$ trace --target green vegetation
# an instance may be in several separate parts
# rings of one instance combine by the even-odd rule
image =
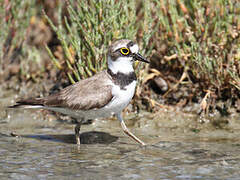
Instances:
[[[58,61],[60,59],[56,59],[50,49],[47,47],[49,53],[55,65],[67,73],[67,75],[72,83],[81,79],[91,76],[97,72],[106,68],[106,62],[107,58],[106,56],[108,47],[114,39],[128,38],[129,39],[135,39],[138,31],[143,25],[150,28],[145,30],[142,34],[141,44],[144,45],[142,49],[146,49],[151,34],[150,30],[151,30],[152,19],[147,17],[147,11],[143,9],[149,8],[145,6],[142,10],[145,17],[138,23],[136,13],[137,5],[135,1],[127,0],[129,1],[116,1],[112,0],[100,1],[82,1],[70,1],[67,7],[68,17],[64,16],[60,21],[64,19],[63,23],[59,22],[56,27],[49,18],[45,15],[53,30],[55,31],[63,49],[64,57],[63,62]],[[59,12],[60,17],[62,13],[60,7]],[[148,54],[150,54],[150,50],[148,50]]]
[[[36,48],[27,43],[29,36],[29,29],[31,22],[31,18],[36,15],[37,11],[35,7],[36,3],[30,0],[18,0],[14,1],[0,1],[0,19],[1,17],[0,24],[1,28],[0,37],[0,72],[2,75],[3,71],[9,71],[9,73],[13,73],[20,74],[26,76],[30,72],[29,67],[29,63],[35,62],[38,59],[36,58],[39,54],[36,49]],[[12,64],[16,64],[20,65],[20,69],[15,66],[17,69],[11,68]],[[18,69],[21,73],[16,72]]]
[[[205,89],[214,89],[221,90],[227,86],[233,86],[240,90],[240,40],[239,36],[240,24],[240,1],[235,0],[202,1],[197,0],[189,1],[179,1],[156,1],[158,5],[157,17],[159,21],[159,31],[155,36],[167,45],[168,52],[163,55],[171,55],[176,54],[176,58],[185,70],[191,70],[195,78],[205,83]],[[155,42],[157,47],[160,42]]]
[[[192,96],[203,98],[204,93],[209,96],[213,103],[218,99],[224,100],[229,99],[233,100],[232,105],[236,103],[240,96],[240,20],[240,2],[236,0],[199,1],[201,0],[185,1],[178,0],[174,1],[160,0],[162,1],[154,1],[157,5],[155,15],[158,21],[158,31],[154,35],[154,45],[161,63],[157,62],[154,68],[158,69],[164,75],[178,77],[177,81],[174,82],[173,88],[176,88],[175,84],[180,84],[179,89],[184,86],[188,86],[188,92],[187,96]],[[171,88],[163,97],[171,97],[172,92]],[[186,100],[191,100],[192,97],[187,97]],[[216,107],[214,103],[210,106]],[[184,98],[183,94],[180,98]],[[166,81],[169,78],[165,77]]]
[[[237,107],[236,103],[240,98],[240,2],[236,0],[212,0],[208,1],[196,0],[163,0],[133,1],[129,0],[83,1],[43,1],[35,2],[26,0],[18,1],[6,1],[0,3],[1,27],[0,42],[0,71],[7,71],[6,65],[16,60],[14,53],[18,55],[20,67],[19,78],[26,77],[31,79],[42,78],[40,74],[48,71],[59,71],[64,73],[72,83],[92,75],[106,67],[106,51],[109,44],[115,39],[128,38],[137,41],[144,55],[151,59],[150,69],[144,64],[136,64],[144,90],[139,91],[135,98],[147,100],[149,104],[154,104],[152,100],[156,97],[149,87],[150,82],[157,76],[161,77],[169,84],[168,92],[161,92],[157,99],[162,97],[167,104],[174,100],[173,104],[179,104],[182,99],[186,99],[186,103],[192,101],[201,103],[201,108],[215,107],[214,103],[218,100],[230,100],[232,105]],[[46,40],[48,36],[43,36],[39,44],[31,43],[31,36],[37,29],[41,29],[46,33],[52,30],[51,36]],[[50,59],[57,68],[53,70],[46,60],[46,56]],[[39,73],[32,70],[32,64],[37,64]],[[54,2],[54,6],[50,5]]]

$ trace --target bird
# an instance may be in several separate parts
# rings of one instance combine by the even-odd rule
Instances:
[[[39,109],[45,109],[67,115],[78,120],[75,130],[76,143],[80,146],[80,128],[84,120],[109,117],[115,115],[120,122],[123,132],[129,136],[134,140],[141,145],[146,145],[143,141],[130,132],[125,123],[122,114],[123,109],[126,108],[134,96],[136,87],[137,79],[133,65],[135,61],[141,61],[149,64],[149,61],[139,53],[139,45],[132,40],[126,39],[115,40],[108,48],[107,57],[107,68],[91,77],[81,80],[64,88],[58,92],[45,97],[23,99],[16,102],[15,105],[9,106],[9,108]]]

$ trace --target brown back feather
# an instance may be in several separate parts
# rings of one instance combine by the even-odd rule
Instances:
[[[96,108],[100,108],[102,107],[111,101],[112,97],[112,87],[111,85],[107,85],[104,81],[110,77],[105,70],[104,72],[99,73],[92,77],[78,82],[61,90],[61,91],[55,94],[49,96],[43,99],[45,107],[46,106],[63,107],[76,110],[76,109],[83,110],[87,110]]]
[[[37,105],[53,107],[61,107],[68,108],[74,110],[86,110],[100,108],[104,106],[110,102],[113,97],[111,91],[112,93],[112,86],[107,84],[105,81],[111,77],[106,71],[102,71],[94,76],[80,81],[63,89],[57,93],[56,93],[44,98],[34,98],[26,99],[18,101],[16,105],[11,106],[8,108],[13,108],[22,107],[28,105],[37,106]]]

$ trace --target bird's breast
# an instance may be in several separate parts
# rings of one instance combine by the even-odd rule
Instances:
[[[113,98],[110,102],[106,107],[108,109],[109,109],[115,113],[120,112],[127,106],[133,97],[135,92],[136,85],[136,81],[132,81],[131,83],[123,88],[122,88],[118,85],[113,84],[112,92],[113,96]]]

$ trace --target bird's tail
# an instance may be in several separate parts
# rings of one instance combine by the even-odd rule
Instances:
[[[43,108],[44,106],[44,100],[41,98],[32,98],[28,99],[25,99],[17,101],[15,105],[9,106],[7,107],[10,108],[32,108],[30,109],[35,108]]]

